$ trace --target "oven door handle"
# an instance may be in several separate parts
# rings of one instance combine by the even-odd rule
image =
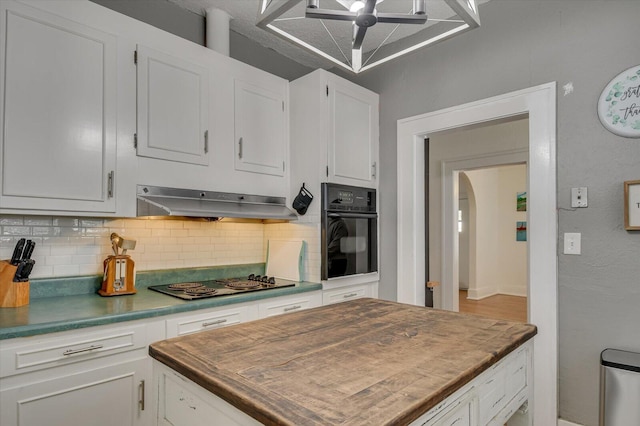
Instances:
[[[378,217],[377,213],[327,213],[328,218],[329,217],[344,218],[355,218],[374,219]]]

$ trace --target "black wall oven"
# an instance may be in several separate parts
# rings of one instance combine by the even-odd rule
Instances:
[[[377,223],[378,217],[376,209],[376,190],[372,189],[327,183],[322,183],[321,249],[321,276],[323,280],[366,273],[377,272]]]

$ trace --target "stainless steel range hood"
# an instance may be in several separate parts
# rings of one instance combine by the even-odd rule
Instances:
[[[271,220],[294,220],[298,217],[294,212],[286,207],[284,197],[275,197],[183,189],[137,185],[137,216],[173,216],[216,219],[229,218]]]

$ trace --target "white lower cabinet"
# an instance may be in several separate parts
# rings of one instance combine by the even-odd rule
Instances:
[[[532,392],[531,386],[532,368],[532,343],[530,340],[477,377],[416,420],[409,426],[502,426],[506,424],[517,414],[519,425],[533,425],[531,415],[526,410],[518,411],[528,400]]]
[[[45,425],[56,426],[81,425],[153,425],[155,406],[149,390],[152,382],[151,362],[147,354],[147,343],[163,338],[164,334],[160,322],[138,322],[92,328],[82,332],[70,331],[46,335],[15,339],[3,342],[0,352],[2,363],[0,383],[0,425],[32,426]]]
[[[231,306],[223,309],[219,308],[210,310],[189,315],[182,315],[175,318],[166,319],[166,337],[170,338],[192,333],[214,329],[245,322],[251,319],[248,306],[241,304]]]
[[[354,285],[324,290],[323,293],[323,305],[344,302],[360,298],[368,297],[377,298],[378,294],[378,282],[376,282]]]
[[[153,366],[158,387],[158,414],[157,421],[159,426],[252,426],[262,424],[213,394],[195,384],[181,375],[158,362],[154,361]]]
[[[322,306],[322,295],[320,291],[316,291],[271,299],[261,302],[258,307],[258,312],[259,318],[264,318],[282,314],[296,312],[301,310]]]
[[[148,400],[145,394],[145,387],[151,384],[147,359],[141,358],[135,361],[125,362],[88,371],[83,371],[0,391],[0,423],[4,425],[35,426],[47,425],[52,426],[86,425],[99,426],[150,425],[152,420],[152,410],[145,407]]]

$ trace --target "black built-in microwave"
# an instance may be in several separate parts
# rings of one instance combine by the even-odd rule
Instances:
[[[376,190],[374,189],[327,183],[322,183],[321,249],[321,278],[325,280],[340,277],[376,272],[378,266],[377,245],[377,227]]]

